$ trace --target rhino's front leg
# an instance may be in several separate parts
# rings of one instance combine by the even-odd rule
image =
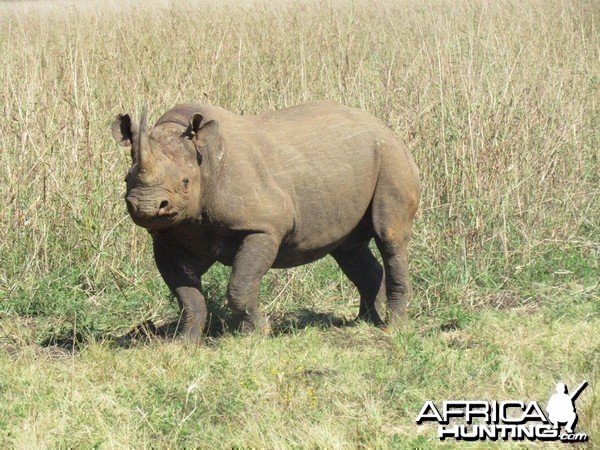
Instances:
[[[201,292],[201,285],[200,278],[210,267],[215,262],[197,258],[182,249],[174,248],[165,244],[160,238],[154,237],[153,242],[155,261],[160,273],[167,285],[177,298],[180,306],[183,320],[183,326],[182,335],[191,342],[200,343],[206,325],[207,315],[207,309],[205,299]]]
[[[277,255],[280,244],[280,240],[267,233],[256,233],[245,237],[235,256],[227,291],[228,303],[232,311],[233,321],[233,328],[243,333],[257,331],[264,335],[268,334],[270,328],[267,320],[257,309],[258,292],[262,278],[271,267]]]

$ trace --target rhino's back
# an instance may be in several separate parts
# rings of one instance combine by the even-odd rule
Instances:
[[[374,135],[389,135],[387,128],[375,117],[365,111],[349,107],[336,101],[326,100],[313,102],[260,114],[256,116],[257,122],[263,127],[266,132],[276,133],[281,135],[290,136],[299,131],[311,131],[317,137],[323,138],[334,137],[338,140],[356,134],[359,130],[366,131]]]

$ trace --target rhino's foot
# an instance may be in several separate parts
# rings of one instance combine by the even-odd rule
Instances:
[[[377,327],[381,327],[384,325],[384,321],[380,317],[377,311],[374,308],[365,312],[360,312],[355,320],[360,323],[360,321],[369,323]]]
[[[203,342],[203,332],[201,327],[193,327],[186,329],[184,329],[181,336],[183,340],[187,343],[195,345],[201,345]]]
[[[409,328],[411,324],[406,313],[400,314],[390,313],[388,315],[386,323],[384,324],[384,328],[388,331],[392,332],[399,331],[403,331]]]
[[[257,333],[263,336],[267,336],[270,332],[271,329],[270,324],[267,318],[263,316],[259,316],[255,318],[245,317],[234,317],[232,321],[232,329],[236,331],[241,334],[246,335]]]

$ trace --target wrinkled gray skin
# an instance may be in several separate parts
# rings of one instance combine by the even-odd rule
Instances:
[[[207,320],[207,308],[201,291],[200,278],[216,261],[232,267],[226,297],[233,314],[233,326],[238,330],[268,332],[268,322],[257,308],[257,295],[262,278],[270,268],[286,268],[305,264],[331,254],[343,271],[356,286],[360,295],[359,318],[377,324],[383,323],[375,308],[376,297],[385,293],[388,301],[388,324],[394,328],[404,319],[411,290],[407,267],[407,247],[420,196],[420,184],[418,171],[409,152],[381,122],[369,114],[331,101],[323,101],[253,116],[240,116],[217,107],[194,104],[178,105],[164,114],[152,128],[147,129],[145,108],[140,126],[127,115],[120,115],[111,128],[118,143],[131,148],[132,164],[126,179],[127,186],[126,201],[129,213],[136,224],[147,229],[152,236],[156,263],[162,276],[179,301],[184,321],[183,333],[191,341],[200,342]],[[385,274],[367,245],[373,237],[384,261]]]

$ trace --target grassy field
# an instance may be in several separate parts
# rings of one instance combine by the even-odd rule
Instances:
[[[265,1],[144,2],[0,2],[0,267],[0,448],[410,448],[453,447],[456,441],[438,441],[435,426],[414,424],[425,400],[536,400],[545,407],[559,380],[573,388],[586,378],[590,383],[577,402],[578,430],[591,436],[585,447],[600,446],[600,4],[594,0],[410,1],[286,1],[274,7]],[[261,305],[273,320],[274,334],[268,338],[212,333],[201,348],[152,334],[154,329],[177,319],[177,308],[154,267],[148,234],[129,220],[122,196],[130,156],[113,142],[109,126],[117,113],[132,112],[136,118],[146,100],[153,120],[176,103],[197,100],[248,115],[326,97],[375,113],[405,141],[421,170],[424,195],[411,246],[411,272],[415,296],[409,308],[412,325],[395,334],[351,322],[358,310],[358,294],[329,258],[294,270],[270,271],[261,289]],[[214,267],[203,282],[216,330],[227,313],[223,300],[228,268]],[[497,447],[552,447],[558,444],[499,442]],[[486,449],[490,442],[469,444]]]

